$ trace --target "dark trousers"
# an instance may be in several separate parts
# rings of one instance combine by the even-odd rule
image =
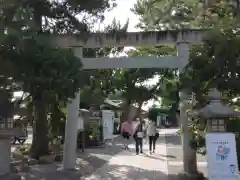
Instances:
[[[143,139],[138,137],[135,138],[135,139],[136,153],[139,154],[139,149],[142,154],[143,140]]]
[[[154,136],[149,136],[149,150],[152,151],[153,150],[154,151],[155,150],[156,142],[156,137]]]

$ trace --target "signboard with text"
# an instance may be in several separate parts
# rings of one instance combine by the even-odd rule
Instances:
[[[208,172],[208,176],[209,180],[238,180],[238,166],[236,148],[235,135],[232,133],[207,133],[206,136],[206,148],[207,152]]]

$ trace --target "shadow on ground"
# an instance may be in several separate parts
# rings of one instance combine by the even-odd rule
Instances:
[[[101,167],[106,163],[114,156],[122,151],[123,151],[122,144],[118,144],[120,145],[110,146],[106,146],[99,148],[92,148],[86,149],[84,153],[81,152],[77,154],[76,166],[82,170],[84,169],[85,174],[86,173],[90,173]]]
[[[23,179],[26,180],[73,180],[78,179],[82,176],[85,175],[89,175],[94,172],[99,168],[109,161],[113,156],[117,154],[123,150],[121,142],[120,144],[113,147],[106,146],[99,148],[93,148],[85,149],[84,153],[81,152],[77,153],[76,166],[76,171],[70,172],[68,172],[60,171],[62,163],[49,164],[45,165],[37,165],[30,167],[30,171],[26,174],[22,174]]]
[[[171,174],[169,175],[164,173],[164,172],[159,171],[145,170],[147,169],[138,168],[130,166],[120,165],[110,165],[107,167],[108,171],[107,173],[102,172],[98,172],[98,171],[94,173],[90,176],[82,177],[82,180],[177,180],[177,175]]]
[[[29,173],[23,175],[23,180],[102,180],[163,180],[177,180],[177,175],[173,174],[168,175],[160,171],[154,171],[150,169],[145,169],[137,168],[132,166],[120,165],[106,165],[111,158],[123,150],[121,140],[118,140],[116,146],[112,147],[110,146],[106,146],[102,148],[98,148],[86,149],[85,153],[79,152],[77,155],[76,166],[78,170],[69,172],[59,171],[61,164],[59,163],[48,165],[39,165],[31,167]],[[149,157],[147,153],[148,148],[147,147],[145,156],[156,159],[156,158],[163,161],[166,157],[169,158],[175,158],[172,156],[161,154],[156,154],[151,157]],[[158,143],[162,143],[165,141],[164,137],[159,136]],[[135,153],[130,153],[126,152],[127,155],[135,155]],[[106,167],[106,168],[104,173],[104,168],[99,167]],[[133,152],[136,150],[132,149],[130,150]]]
[[[92,172],[92,174],[84,175],[77,171],[67,172],[60,171],[56,172],[51,171],[53,167],[43,168],[42,167],[40,172],[39,167],[35,167],[35,168],[31,170],[33,171],[23,178],[25,180],[178,180],[177,175],[173,174],[166,174],[160,171],[153,171],[134,167],[130,166],[118,165],[109,165],[108,168],[108,172]],[[42,174],[46,174],[43,177]]]
[[[170,159],[177,159],[177,157],[173,155],[163,155],[159,154],[160,156]]]

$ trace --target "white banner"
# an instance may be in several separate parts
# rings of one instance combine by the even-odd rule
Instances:
[[[238,180],[238,166],[236,148],[235,135],[232,133],[207,133],[206,136],[206,148],[207,152],[208,172],[208,176],[209,180]]]

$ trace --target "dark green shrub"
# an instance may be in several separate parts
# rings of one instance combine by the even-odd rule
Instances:
[[[236,137],[236,146],[237,151],[238,165],[239,169],[240,167],[240,135],[239,137],[240,133],[240,121],[239,119],[236,119],[232,120],[227,120],[226,123],[226,128],[227,132],[231,132],[235,133]]]

